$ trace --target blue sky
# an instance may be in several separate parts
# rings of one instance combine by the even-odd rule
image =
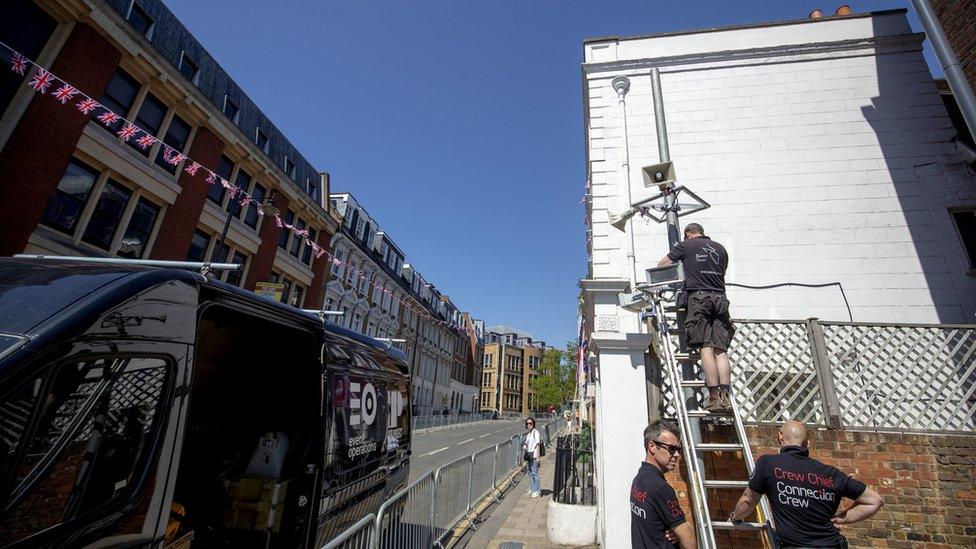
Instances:
[[[841,4],[760,1],[460,0],[234,1],[166,0],[168,5],[317,169],[332,173],[332,192],[352,192],[406,253],[408,260],[460,307],[491,324],[510,324],[558,346],[575,336],[578,279],[587,272],[581,197],[585,182],[580,62],[583,38],[605,35],[630,35],[799,18],[818,6],[828,14]],[[908,7],[908,1],[849,1],[855,12]],[[913,28],[921,29],[911,12]]]

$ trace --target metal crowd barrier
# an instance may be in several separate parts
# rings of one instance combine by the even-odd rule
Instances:
[[[522,467],[522,441],[524,434],[519,434],[505,441],[483,449],[427,473],[383,503],[375,515],[368,515],[325,545],[322,549],[426,549],[432,547],[442,547],[460,521],[511,474]],[[559,418],[539,428],[548,450],[557,435],[566,425],[565,419]]]
[[[492,413],[478,413],[476,414],[439,415],[421,416],[415,416],[412,420],[412,428],[414,431],[432,428],[469,423],[491,419]]]

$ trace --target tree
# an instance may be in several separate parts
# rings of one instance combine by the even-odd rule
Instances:
[[[569,342],[565,351],[555,348],[547,349],[539,368],[540,375],[529,382],[535,394],[535,404],[540,408],[544,409],[551,405],[558,406],[574,398],[576,390],[576,347],[574,342]]]

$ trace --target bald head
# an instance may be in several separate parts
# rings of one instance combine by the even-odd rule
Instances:
[[[806,446],[807,442],[807,432],[804,424],[797,421],[788,421],[782,425],[780,432],[780,440],[783,445],[787,445]]]

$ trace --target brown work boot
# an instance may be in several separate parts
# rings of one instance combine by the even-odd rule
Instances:
[[[719,394],[720,392],[721,411],[727,413],[732,413],[732,407],[731,398],[730,392],[724,389],[720,389]]]
[[[721,391],[717,388],[709,388],[709,395],[708,402],[705,408],[709,413],[716,413],[724,411]]]

